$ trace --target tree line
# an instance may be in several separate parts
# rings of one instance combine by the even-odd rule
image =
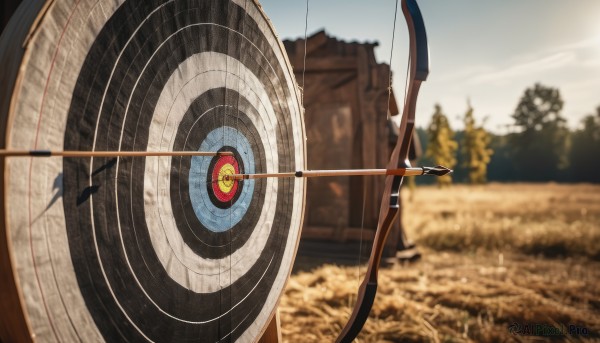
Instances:
[[[559,89],[545,86],[539,83],[524,91],[512,115],[514,132],[504,135],[495,135],[485,130],[482,123],[475,122],[473,107],[467,101],[467,108],[463,116],[464,130],[454,132],[441,106],[436,104],[431,121],[427,128],[416,129],[425,154],[416,162],[420,165],[443,165],[455,170],[452,175],[438,178],[419,178],[418,183],[428,183],[437,182],[441,187],[456,182],[479,184],[489,181],[512,182],[520,181],[537,182],[600,182],[600,105],[596,108],[594,113],[586,115],[577,129],[570,131],[561,112],[564,104]]]

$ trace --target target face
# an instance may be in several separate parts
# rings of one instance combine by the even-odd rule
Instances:
[[[19,56],[21,65],[10,81],[10,105],[2,114],[6,148],[93,151],[231,151],[229,156],[89,158],[13,158],[4,160],[5,236],[2,247],[12,259],[12,270],[2,270],[3,277],[10,275],[15,285],[29,333],[41,341],[178,341],[195,342],[250,341],[258,339],[274,312],[292,266],[302,221],[305,185],[301,179],[234,180],[226,176],[243,173],[274,173],[305,168],[304,128],[298,90],[285,52],[264,14],[254,1],[143,0],[113,1],[53,1],[18,55],[12,50],[0,51],[0,58]],[[22,25],[34,25],[31,18],[21,18]]]

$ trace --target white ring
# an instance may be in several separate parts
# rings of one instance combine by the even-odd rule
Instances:
[[[144,211],[146,215],[146,222],[153,246],[161,263],[170,277],[181,286],[198,293],[209,293],[230,285],[243,276],[257,261],[259,256],[258,252],[263,250],[269,236],[274,217],[277,200],[277,179],[268,179],[263,207],[256,225],[245,244],[229,256],[219,259],[210,259],[199,256],[185,243],[177,227],[171,206],[170,190],[171,157],[148,157],[146,160],[144,178]],[[148,139],[148,151],[172,151],[175,137],[179,124],[193,101],[203,93],[211,89],[226,87],[228,82],[241,86],[236,91],[253,105],[261,115],[253,119],[252,113],[246,113],[254,123],[259,134],[265,153],[265,164],[266,172],[273,172],[277,169],[278,163],[276,135],[276,116],[267,93],[262,84],[253,73],[237,60],[224,54],[213,52],[206,52],[191,56],[181,63],[179,68],[182,72],[174,73],[166,83],[160,96],[152,118]],[[239,71],[239,75],[227,74],[227,70]],[[185,72],[196,69],[197,73]]]

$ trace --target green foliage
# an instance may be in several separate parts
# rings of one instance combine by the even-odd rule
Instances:
[[[511,140],[509,135],[504,135],[500,136],[496,135],[491,135],[491,147],[494,152],[489,163],[487,176],[489,181],[515,181],[519,180],[519,174],[518,174],[513,161],[513,155],[511,146],[509,143]]]
[[[454,138],[454,133],[451,129],[447,118],[443,113],[440,105],[436,104],[434,113],[430,124],[427,130],[428,136],[428,141],[425,156],[432,159],[436,165],[442,165],[452,169],[456,164],[456,152],[458,145]],[[450,175],[435,178],[439,186],[447,186],[452,183],[452,179]]]
[[[542,181],[557,180],[561,172],[565,170],[568,165],[567,157],[569,132],[566,126],[565,120],[561,115],[563,102],[558,89],[544,86],[538,83],[532,88],[526,89],[513,115],[518,132],[510,136],[510,142],[513,152],[513,160],[522,180],[538,180]]]
[[[471,184],[482,184],[486,182],[487,171],[487,167],[490,161],[493,150],[489,148],[491,140],[490,135],[486,132],[484,128],[480,126],[476,126],[475,118],[473,116],[473,109],[469,102],[464,118],[464,122],[465,126],[461,150],[464,156],[463,166],[466,167],[468,174],[468,179]]]
[[[572,145],[570,155],[571,177],[576,180],[590,182],[600,182],[600,106],[596,108],[596,115],[592,114],[585,117],[582,121],[583,127],[579,130],[573,133],[572,140]]]
[[[421,147],[422,155],[418,156],[417,160],[413,162],[413,166],[432,166],[436,163],[431,159],[425,156],[425,152],[427,151],[429,138],[426,128],[420,127],[416,127],[415,131],[418,137]],[[414,177],[415,185],[427,185],[434,184],[437,177]]]
[[[425,155],[419,158],[415,165],[434,166],[441,163],[455,170],[451,178],[418,177],[414,180],[420,185],[437,182],[441,185],[446,185],[452,182],[468,182],[475,183],[484,182],[487,170],[487,180],[504,182],[525,181],[555,181],[600,183],[600,105],[593,113],[586,116],[577,130],[570,132],[561,114],[563,103],[558,89],[537,84],[524,92],[513,115],[516,131],[506,135],[496,135],[483,131],[473,119],[473,110],[470,106],[464,116],[465,130],[456,132],[451,131],[446,117],[442,112],[441,106],[437,105],[429,127],[416,129]],[[462,152],[456,157],[457,145]]]

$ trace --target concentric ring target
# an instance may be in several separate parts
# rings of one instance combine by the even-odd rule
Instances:
[[[215,161],[211,168],[207,171],[205,179],[208,186],[206,192],[217,206],[227,208],[231,206],[239,196],[238,190],[239,182],[233,178],[234,175],[242,173],[238,162],[236,158],[232,156],[221,156],[218,158],[213,160]],[[201,217],[203,208],[200,203],[194,208],[199,210]],[[197,188],[190,186],[190,192]],[[197,197],[191,196],[192,199],[197,199]],[[218,180],[215,182],[211,182],[211,180]],[[201,163],[196,163],[195,166],[199,165]]]
[[[10,67],[0,71],[2,101],[0,121],[6,126],[0,144],[7,148],[94,151],[230,151],[232,155],[181,157],[63,158],[11,158],[3,161],[4,226],[0,246],[2,254],[0,277],[9,281],[0,290],[13,299],[0,305],[0,311],[17,313],[13,322],[0,325],[0,340],[80,341],[184,341],[188,342],[251,341],[258,339],[272,317],[293,263],[302,221],[305,185],[301,179],[232,180],[224,175],[292,171],[305,168],[304,128],[298,89],[283,47],[257,2],[246,0],[223,1],[181,0],[130,0],[124,1],[58,0],[20,9],[0,39],[0,60]]]

